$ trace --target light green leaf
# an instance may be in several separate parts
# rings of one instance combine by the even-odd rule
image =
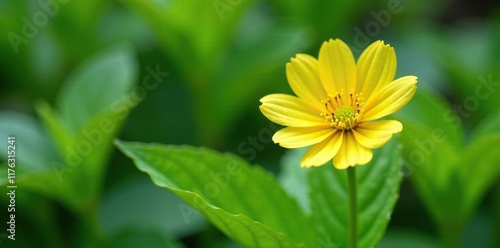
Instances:
[[[373,159],[369,164],[356,167],[358,200],[358,237],[359,247],[363,248],[375,246],[383,236],[399,194],[399,188],[402,177],[399,142],[394,138],[381,148],[375,151]],[[309,174],[309,181],[311,205],[314,226],[318,233],[318,239],[331,240],[338,247],[347,247],[348,227],[348,208],[347,171],[335,169],[329,161],[328,163],[320,167],[311,168]]]
[[[56,105],[59,111],[62,120],[64,120],[72,134],[77,134],[96,114],[100,114],[112,108],[114,103],[126,94],[130,92],[137,75],[137,65],[133,55],[132,48],[127,45],[118,45],[98,54],[75,69],[62,86]]]
[[[64,154],[66,147],[72,144],[74,138],[74,134],[70,133],[68,128],[48,102],[44,100],[39,100],[35,102],[34,107],[43,125],[54,142],[60,154]]]
[[[404,129],[401,135],[401,141],[404,145],[403,148],[403,157],[405,161],[405,167],[410,179],[421,199],[436,220],[443,220],[455,215],[456,208],[451,209],[448,207],[456,204],[456,195],[450,195],[450,185],[454,185],[455,181],[455,162],[459,159],[459,155],[456,149],[447,141],[431,134],[435,129],[430,127],[417,125],[410,122],[403,121]]]
[[[98,55],[74,71],[63,87],[59,100],[60,108],[58,114],[45,100],[40,100],[35,103],[35,108],[43,124],[59,151],[59,156],[45,164],[48,169],[45,173],[36,175],[32,174],[26,176],[25,184],[29,187],[57,199],[75,211],[83,211],[85,207],[94,202],[100,193],[106,163],[113,146],[112,141],[118,134],[124,121],[134,104],[128,97],[137,69],[129,47],[125,46],[117,46]]]
[[[308,220],[295,201],[289,197],[270,174],[257,167],[251,167],[244,160],[233,155],[222,155],[207,149],[199,149],[186,146],[181,147],[134,143],[118,142],[118,147],[126,154],[133,159],[139,169],[149,174],[156,185],[169,189],[202,213],[223,232],[232,239],[246,247],[294,247],[312,244],[314,237],[313,231]]]
[[[18,165],[18,169],[34,172],[46,171],[49,169],[48,164],[54,159],[58,157],[58,155],[53,143],[50,140],[47,134],[36,120],[30,116],[20,113],[14,112],[0,111],[0,151],[7,151],[7,137],[16,137],[16,161]],[[0,158],[5,161],[7,160],[7,152],[1,152]]]
[[[307,180],[307,168],[297,166],[297,161],[300,161],[301,157],[306,151],[306,149],[301,149],[299,150],[293,150],[289,151],[282,157],[280,162],[281,168],[281,172],[279,176],[279,180],[284,189],[286,190],[289,195],[295,198],[304,212],[310,214],[311,210],[310,211],[309,190],[309,186]]]
[[[409,104],[401,111],[395,114],[396,118],[402,122],[404,127],[401,137],[401,142],[404,144],[403,149],[403,157],[406,162],[406,168],[413,184],[425,205],[436,220],[441,221],[455,215],[456,208],[448,209],[457,203],[456,195],[452,195],[450,185],[456,183],[456,173],[455,162],[460,157],[458,152],[463,146],[463,137],[462,120],[454,113],[452,108],[446,104],[444,100],[435,95],[428,92],[417,91],[417,93]]]

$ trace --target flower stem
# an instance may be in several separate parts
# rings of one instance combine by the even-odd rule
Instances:
[[[357,206],[356,183],[356,178],[355,167],[350,167],[347,169],[348,181],[348,186],[349,208],[349,223],[348,246],[350,248],[357,248]]]

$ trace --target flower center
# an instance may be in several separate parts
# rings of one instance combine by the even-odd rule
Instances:
[[[337,129],[342,130],[349,130],[355,127],[358,123],[364,111],[362,107],[364,103],[364,99],[360,94],[348,93],[348,97],[345,97],[343,91],[341,93],[329,94],[326,99],[322,100],[323,106],[323,111],[320,115],[325,117],[325,121],[329,122],[331,126]]]
[[[358,114],[357,113],[352,107],[348,106],[344,106],[337,108],[334,113],[334,116],[333,123],[338,129],[347,130],[351,129],[353,127],[357,124],[357,118]]]

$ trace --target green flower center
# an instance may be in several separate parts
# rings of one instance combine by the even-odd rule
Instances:
[[[349,130],[354,128],[358,123],[363,113],[364,98],[359,94],[354,94],[349,92],[348,94],[340,93],[333,94],[329,94],[326,99],[322,100],[323,110],[321,116],[325,117],[325,121],[329,122],[331,126],[339,130]],[[347,98],[344,96],[347,95]]]
[[[357,117],[359,116],[358,114],[352,107],[348,106],[343,106],[336,109],[333,116],[333,126],[337,127],[339,129],[345,130],[349,130],[354,127],[357,123]]]

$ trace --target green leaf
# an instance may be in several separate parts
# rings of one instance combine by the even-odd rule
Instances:
[[[132,48],[127,45],[119,45],[100,53],[79,66],[72,73],[63,84],[56,105],[62,118],[66,123],[69,130],[74,134],[78,133],[96,114],[100,114],[112,108],[114,103],[126,94],[130,92],[137,75],[137,65],[133,55]]]
[[[295,201],[289,197],[270,174],[257,167],[251,167],[242,159],[233,155],[222,155],[207,149],[201,149],[185,146],[179,147],[137,143],[117,142],[118,147],[127,155],[132,158],[139,169],[149,174],[156,185],[169,189],[206,216],[211,222],[232,239],[246,247],[295,247],[303,245],[311,246],[314,235],[308,220]]]
[[[134,228],[128,228],[120,231],[109,237],[105,240],[95,247],[100,248],[106,248],[110,247],[117,248],[131,248],[142,247],[161,248],[159,247],[168,248],[179,248],[186,247],[181,243],[173,240],[168,237],[162,232],[158,230],[153,230]]]
[[[255,101],[260,95],[264,86],[268,82],[266,78],[270,73],[276,73],[278,68],[283,80],[281,84],[286,85],[284,65],[299,51],[305,49],[307,42],[307,32],[304,30],[276,26],[261,33],[251,33],[252,37],[251,41],[238,42],[240,47],[227,51],[227,56],[217,74],[205,94],[197,100],[197,115],[199,118],[200,125],[208,136],[206,140],[212,140],[223,135],[224,129],[231,125],[238,117],[241,117],[246,113],[240,110],[255,105]]]
[[[60,154],[64,154],[65,148],[73,143],[74,136],[68,129],[68,128],[64,122],[46,100],[39,100],[35,102],[34,107],[43,125],[54,142]]]
[[[84,211],[89,204],[93,205],[100,193],[106,163],[113,147],[112,141],[118,134],[124,121],[134,104],[128,97],[137,69],[129,47],[125,46],[116,46],[98,55],[75,70],[64,85],[58,102],[60,106],[59,113],[54,110],[46,101],[40,100],[35,103],[35,108],[41,120],[56,146],[60,155],[45,165],[50,169],[42,175],[27,175],[25,185],[57,199],[75,211]]]
[[[20,113],[14,112],[0,111],[0,151],[7,151],[7,137],[11,136],[16,138],[16,160],[20,170],[35,172],[42,172],[50,169],[48,166],[58,155],[53,143],[50,140],[46,132],[36,120],[30,116]],[[7,152],[1,152],[0,158],[6,161],[7,159]]]
[[[462,145],[463,141],[456,143],[456,139],[464,139],[462,134],[462,120],[456,115],[451,107],[438,106],[439,99],[435,96],[429,95],[422,101],[422,95],[417,95],[417,100],[410,112],[399,115],[404,125],[404,129],[401,140],[404,145],[403,153],[410,169],[410,178],[421,199],[439,226],[444,242],[458,242],[462,231],[467,221],[473,214],[481,200],[500,174],[498,163],[500,155],[495,149],[500,140],[500,134],[498,127],[500,116],[496,114],[484,120],[472,133],[470,137],[471,140],[467,146]]]
[[[414,124],[414,126],[425,127],[431,131],[436,130],[436,132],[442,133],[441,135],[445,141],[457,149],[461,148],[463,146],[464,140],[462,121],[455,113],[450,105],[443,98],[436,94],[429,91],[418,90],[410,102],[404,108],[393,115],[396,119],[401,121],[404,125],[409,124]],[[406,133],[404,129],[403,134]]]
[[[497,133],[500,133],[500,112],[496,112],[488,116],[481,121],[472,132],[471,136],[471,140],[473,140],[486,136]]]
[[[202,215],[185,203],[178,197],[172,193],[156,186],[144,174],[139,177],[135,177],[119,185],[103,197],[103,201],[100,208],[100,215],[101,225],[104,232],[109,234],[117,232],[121,229],[126,229],[132,227],[143,230],[152,229],[167,233],[173,237],[185,237],[193,234],[201,229],[207,223]]]
[[[491,135],[474,140],[461,154],[462,158],[457,164],[457,168],[459,175],[459,184],[455,185],[457,193],[460,192],[462,203],[456,207],[460,208],[463,214],[467,217],[471,216],[483,197],[484,197],[488,189],[492,187],[496,181],[500,178],[500,166],[497,165],[500,161],[500,154],[498,151],[498,145],[500,142],[500,133],[491,134]]]
[[[358,237],[359,247],[374,247],[382,238],[399,194],[399,188],[402,177],[399,142],[394,138],[381,148],[375,151],[373,159],[369,164],[356,167],[358,200]],[[309,179],[311,206],[314,226],[318,233],[318,239],[330,240],[338,247],[347,247],[348,227],[348,210],[347,175],[346,170],[335,169],[330,162],[320,167],[310,168]]]
[[[236,29],[243,14],[254,1],[218,1],[192,0],[184,1],[174,0],[167,3],[163,1],[147,0],[127,0],[123,2],[140,13],[149,23],[155,32],[165,53],[176,63],[180,72],[187,78],[194,83],[198,83],[211,75],[218,63],[214,63],[214,59],[217,60],[221,57],[221,52],[227,47]],[[198,73],[193,75],[192,71],[193,66],[196,66]],[[203,23],[203,29],[199,28],[199,23]]]
[[[278,16],[285,18],[287,22],[294,23],[314,29],[311,35],[315,40],[324,40],[332,37],[332,34],[337,33],[344,29],[347,26],[355,25],[354,21],[360,9],[360,5],[362,2],[357,0],[348,2],[337,0],[324,2],[320,0],[298,0],[293,2],[293,4],[285,0],[274,0],[270,1],[279,12]],[[364,25],[360,27],[364,30]]]
[[[457,195],[450,195],[450,185],[456,183],[455,172],[456,174],[455,162],[460,157],[458,152],[463,146],[463,134],[462,121],[445,102],[445,101],[436,95],[429,92],[417,91],[417,93],[409,104],[401,111],[394,115],[403,123],[404,129],[401,135],[401,142],[404,144],[403,149],[404,160],[406,161],[406,169],[415,188],[420,197],[432,215],[436,220],[441,221],[455,215],[456,208],[449,209],[449,207],[457,204]]]
[[[291,196],[295,198],[304,212],[310,215],[310,204],[308,192],[309,192],[309,186],[307,180],[307,168],[297,166],[297,161],[300,161],[301,157],[306,151],[306,149],[298,149],[289,151],[282,157],[280,162],[281,168],[281,172],[279,176],[279,180],[282,186],[287,192]]]
[[[431,237],[415,230],[393,230],[389,229],[385,236],[377,247],[380,248],[399,248],[403,247],[408,248],[423,248],[421,247],[430,248],[438,248],[437,240],[435,240]]]
[[[409,177],[421,199],[429,210],[431,214],[436,220],[441,221],[455,215],[456,208],[449,207],[455,205],[458,195],[450,195],[450,186],[455,184],[455,162],[459,159],[459,155],[456,149],[445,139],[440,136],[433,134],[434,128],[426,126],[420,126],[409,122],[403,121],[404,129],[401,135],[401,141],[403,144],[403,156],[406,163],[405,168],[409,175]]]

